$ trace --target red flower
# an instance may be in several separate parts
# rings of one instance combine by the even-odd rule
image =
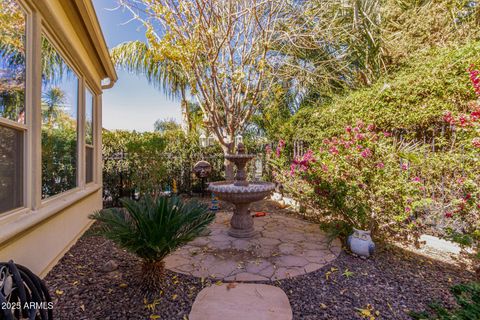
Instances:
[[[345,129],[345,130],[347,133],[351,133],[352,131],[352,127],[351,126],[347,126]]]
[[[453,217],[453,213],[449,211],[445,213],[445,217],[448,218],[452,218]]]

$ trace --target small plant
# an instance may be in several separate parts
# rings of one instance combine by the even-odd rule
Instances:
[[[430,307],[434,313],[434,316],[426,312],[416,313],[411,312],[410,316],[414,319],[419,320],[469,320],[480,319],[480,283],[471,282],[473,283],[455,285],[450,290],[454,296],[459,307],[453,310],[447,310],[438,303],[432,303]]]
[[[146,196],[137,202],[130,199],[122,199],[122,203],[125,209],[121,208],[106,209],[92,214],[90,218],[102,223],[96,233],[111,240],[121,247],[133,253],[143,260],[142,271],[142,277],[143,283],[147,290],[152,291],[159,288],[164,269],[163,259],[178,247],[194,239],[213,221],[215,214],[209,211],[207,206],[196,201],[190,201],[186,202],[177,197],[162,197],[154,198],[150,196]]]

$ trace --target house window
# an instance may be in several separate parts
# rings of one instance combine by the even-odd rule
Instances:
[[[25,89],[26,77],[25,40],[26,20],[25,13],[15,0],[2,0],[0,4],[0,26],[1,30],[0,37],[0,214],[24,206],[23,178],[24,172],[24,141],[26,129],[25,122]]]
[[[94,134],[93,125],[94,103],[94,97],[90,90],[86,88],[85,101],[85,150],[86,170],[85,175],[86,183],[93,182],[93,178],[94,162]]]
[[[42,95],[41,99],[42,111],[42,197],[43,199],[77,187],[77,124],[78,102],[78,77],[47,39],[42,37]]]

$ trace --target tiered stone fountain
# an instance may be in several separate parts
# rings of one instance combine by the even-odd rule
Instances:
[[[221,200],[229,202],[235,205],[234,212],[230,222],[231,227],[228,232],[230,236],[238,238],[248,238],[253,237],[256,233],[254,227],[254,222],[249,209],[250,203],[259,201],[271,194],[275,187],[274,183],[266,182],[247,182],[245,169],[247,162],[256,156],[252,154],[246,154],[244,145],[241,142],[237,147],[237,154],[227,154],[225,158],[234,163],[237,169],[234,181],[223,181],[210,183],[208,189],[211,191]]]

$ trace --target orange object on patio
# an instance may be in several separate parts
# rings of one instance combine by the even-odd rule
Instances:
[[[265,212],[260,211],[262,212],[255,212],[253,215],[253,217],[263,217],[267,215],[267,213]]]

